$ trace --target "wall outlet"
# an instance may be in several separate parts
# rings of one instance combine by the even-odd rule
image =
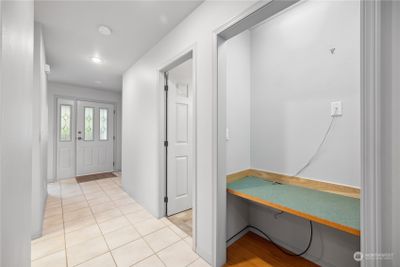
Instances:
[[[334,117],[342,116],[343,115],[342,112],[342,102],[340,101],[333,101],[335,102],[331,102],[331,116]]]

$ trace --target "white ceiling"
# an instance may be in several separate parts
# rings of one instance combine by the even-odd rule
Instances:
[[[47,79],[52,81],[110,90],[120,91],[122,87],[122,73],[128,68],[198,6],[203,1],[164,1],[35,1],[35,20],[43,25],[47,62],[51,67],[51,72]],[[101,25],[108,25],[112,30],[112,34],[108,36],[101,35],[96,28]],[[105,61],[101,64],[92,63],[90,57],[97,55]]]

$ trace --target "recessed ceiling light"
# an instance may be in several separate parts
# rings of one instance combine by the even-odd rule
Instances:
[[[102,25],[98,27],[98,30],[100,34],[108,36],[111,35],[112,31],[108,26]]]
[[[100,64],[104,61],[103,60],[97,56],[93,56],[92,58],[91,56],[91,60],[93,63]]]

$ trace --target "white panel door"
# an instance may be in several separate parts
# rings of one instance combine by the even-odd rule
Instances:
[[[189,83],[176,83],[172,81],[169,82],[168,99],[168,155],[167,159],[168,165],[168,178],[167,185],[168,195],[167,216],[192,208],[192,185],[194,177],[193,152],[193,125],[192,102],[192,91]]]
[[[114,106],[110,104],[84,101],[77,101],[77,155],[76,159],[77,169],[77,176],[98,173],[113,171],[113,156],[114,134],[113,124],[114,112]]]
[[[75,104],[74,100],[62,99],[57,99],[57,133],[56,137],[57,147],[57,169],[56,176],[57,174],[57,179],[61,179],[75,177]]]

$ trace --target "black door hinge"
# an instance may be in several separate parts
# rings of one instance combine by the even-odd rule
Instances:
[[[168,147],[168,141],[164,141],[164,146],[167,147]]]
[[[115,162],[113,162],[113,166],[115,166]]]
[[[167,93],[168,89],[168,85],[165,85],[164,87],[164,91],[166,91]]]
[[[164,203],[168,203],[168,197],[166,195],[164,198]]]

